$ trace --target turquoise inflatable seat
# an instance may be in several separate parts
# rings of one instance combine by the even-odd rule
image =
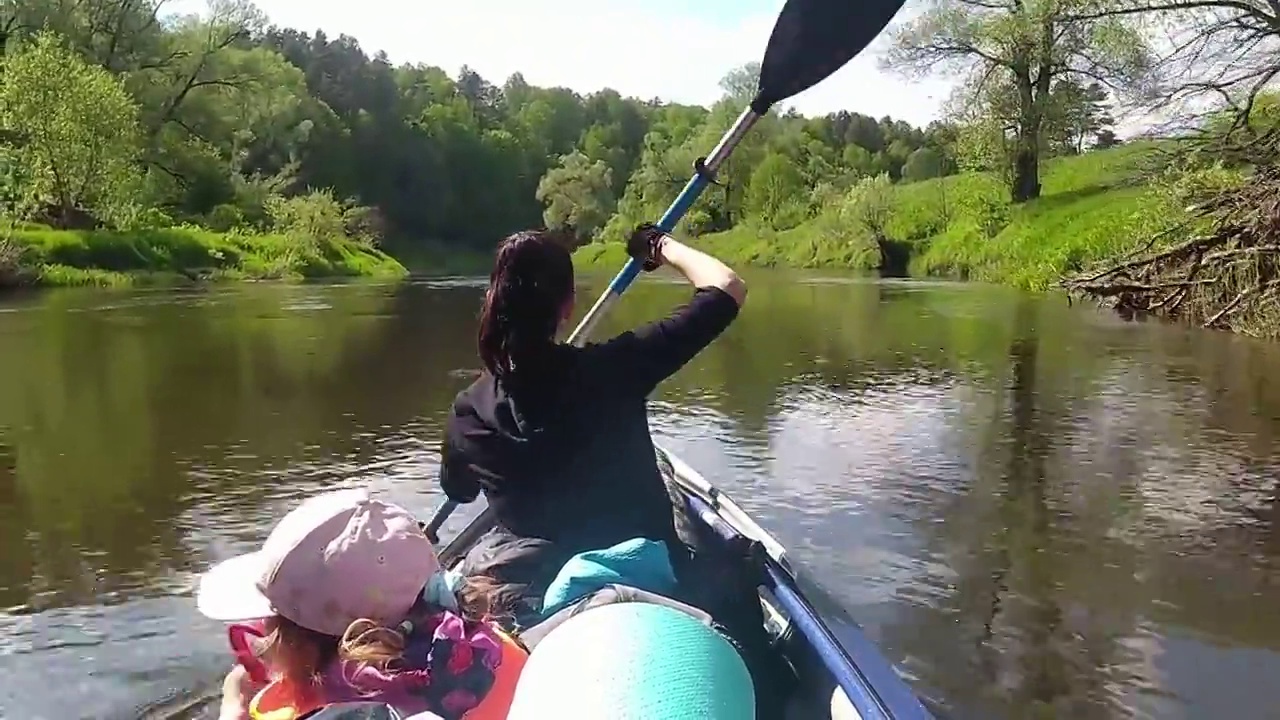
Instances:
[[[519,681],[508,720],[755,720],[755,695],[745,662],[730,642],[705,623],[676,609],[648,603],[631,602],[594,607],[565,621],[546,635],[533,651]]]

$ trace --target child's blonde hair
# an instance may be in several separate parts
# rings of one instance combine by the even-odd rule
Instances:
[[[335,661],[351,662],[385,671],[394,669],[402,659],[407,642],[406,634],[399,628],[390,628],[368,619],[358,619],[349,626],[340,638],[305,628],[280,615],[268,620],[263,656],[275,674],[301,690],[318,685],[322,673]],[[470,622],[490,622],[500,617],[499,608],[507,605],[502,588],[492,579],[482,576],[466,577],[455,593],[458,601],[457,615]],[[410,620],[441,610],[421,604],[410,613]]]

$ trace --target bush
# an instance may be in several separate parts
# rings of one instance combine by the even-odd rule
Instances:
[[[317,190],[304,195],[289,197],[274,196],[267,199],[265,206],[273,231],[282,234],[306,248],[318,250],[322,244],[346,239],[344,209],[328,190]]]
[[[890,219],[894,202],[894,188],[888,174],[882,174],[861,179],[849,190],[842,202],[840,212],[845,219],[856,224],[876,239],[884,238],[886,227]]]
[[[0,238],[0,288],[15,287],[26,284],[30,279],[30,273],[24,258],[24,248],[17,243],[7,238]]]
[[[1196,205],[1217,197],[1223,192],[1236,189],[1248,179],[1248,174],[1244,169],[1228,167],[1219,160],[1204,164],[1193,162],[1170,166],[1153,184],[1153,189],[1169,206],[1171,210],[1183,210],[1189,205]]]
[[[351,239],[368,248],[378,248],[385,238],[388,225],[387,221],[381,210],[375,207],[360,205],[353,200],[348,200],[343,213],[345,234]]]
[[[957,220],[967,224],[987,239],[995,238],[1009,223],[1012,207],[1007,187],[995,177],[988,175],[975,175],[961,187],[955,202],[958,213]]]
[[[220,204],[212,208],[203,219],[203,224],[210,229],[219,232],[227,232],[247,226],[247,217],[240,207],[230,204]]]
[[[9,241],[20,249],[19,266],[24,279],[52,285],[120,285],[167,277],[291,279],[327,276],[399,276],[405,272],[403,266],[381,252],[346,241],[324,245],[323,251],[315,252],[299,247],[297,240],[283,235],[266,235],[242,231],[223,234],[189,226],[154,230],[122,232],[105,230],[85,231],[62,231],[45,228],[15,230]]]

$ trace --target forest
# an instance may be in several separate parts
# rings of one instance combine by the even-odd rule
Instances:
[[[617,242],[633,224],[659,216],[753,92],[757,65],[727,70],[720,100],[706,107],[528,84],[519,73],[503,79],[423,64],[398,64],[351,38],[277,26],[246,0],[215,0],[198,15],[171,15],[160,0],[15,0],[0,10],[0,285],[131,282],[154,270],[198,278],[398,274],[446,269],[461,259],[483,257],[503,234],[536,225],[559,229],[585,249],[582,261],[615,260]],[[906,79],[942,72],[956,81],[942,117],[925,127],[844,111],[811,118],[780,107],[753,130],[679,229],[749,263],[908,271],[1044,288],[1066,279],[1075,292],[1142,313],[1164,314],[1225,328],[1272,298],[1270,252],[1235,247],[1270,248],[1266,222],[1240,230],[1241,221],[1202,208],[1257,208],[1259,197],[1237,195],[1246,178],[1275,160],[1276,104],[1267,90],[1280,69],[1272,51],[1280,22],[1268,7],[1222,0],[924,0],[891,29],[882,66]],[[1116,117],[1209,97],[1196,111],[1164,112],[1180,124],[1162,140],[1117,137]],[[1215,239],[1180,249],[1167,242],[1203,236]],[[1200,275],[1207,254],[1220,272]]]
[[[463,66],[456,74],[428,65],[392,65],[381,52],[367,52],[353,38],[275,27],[251,3],[218,1],[200,16],[170,17],[157,0],[19,0],[0,13],[0,37],[4,50],[0,92],[0,212],[11,221],[56,229],[143,230],[174,227],[300,236],[340,235],[411,259],[429,251],[487,250],[502,234],[539,224],[566,230],[583,243],[658,215],[688,177],[694,158],[705,153],[753,90],[755,67],[736,68],[723,78],[724,99],[710,108],[628,98],[609,90],[583,95],[568,89],[530,86],[520,75],[490,80]],[[942,121],[920,129],[896,120],[841,112],[811,119],[786,112],[767,118],[721,172],[722,191],[709,194],[684,226],[693,235],[726,230],[745,222],[792,228],[859,179],[883,174],[896,183],[955,173],[957,126]],[[1061,81],[1053,88],[1061,106],[1045,136],[1052,153],[1079,153],[1086,145],[1115,143],[1101,87]]]

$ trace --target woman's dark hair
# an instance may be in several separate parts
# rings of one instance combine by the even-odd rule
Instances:
[[[481,313],[478,337],[478,351],[485,368],[495,377],[509,376],[527,352],[553,341],[564,305],[571,298],[574,287],[573,265],[568,247],[556,234],[545,231],[521,231],[506,237],[499,245]]]

